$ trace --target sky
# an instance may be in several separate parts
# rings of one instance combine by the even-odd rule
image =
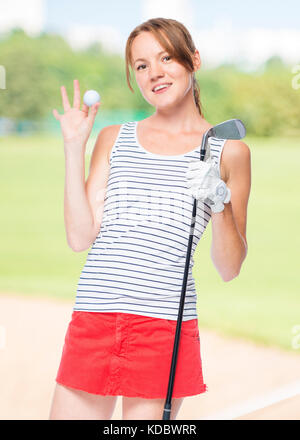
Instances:
[[[248,27],[255,27],[276,28],[280,27],[300,29],[299,15],[300,11],[300,0],[253,0],[249,2],[243,2],[239,0],[213,0],[209,1],[195,0],[177,2],[173,0],[152,0],[148,1],[138,0],[118,0],[104,1],[98,0],[72,1],[72,7],[70,0],[47,0],[48,15],[45,23],[48,28],[58,28],[62,29],[71,21],[93,25],[107,23],[117,27],[125,35],[129,34],[132,28],[141,21],[145,4],[152,4],[153,11],[161,9],[164,13],[172,11],[181,3],[184,9],[188,9],[190,3],[195,23],[199,29],[204,28],[209,28],[217,18],[231,19],[234,25],[239,28]]]
[[[203,66],[214,66],[226,62],[238,62],[251,70],[271,56],[277,54],[290,64],[300,64],[300,2],[295,0],[253,0],[249,3],[238,0],[229,0],[225,2],[220,0],[113,0],[25,0],[0,0],[0,33],[14,23],[21,23],[29,33],[34,34],[42,30],[61,33],[74,48],[85,47],[94,40],[99,40],[108,51],[117,52],[123,55],[127,38],[134,27],[147,19],[160,16],[177,19],[187,26],[202,57]]]

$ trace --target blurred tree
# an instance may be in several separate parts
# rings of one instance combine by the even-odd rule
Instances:
[[[60,86],[65,84],[71,105],[73,101],[73,79],[79,79],[82,97],[86,90],[95,89],[100,92],[102,103],[101,111],[123,110],[130,111],[137,110],[142,114],[153,113],[154,109],[143,97],[132,74],[134,94],[128,88],[125,71],[125,61],[123,56],[106,52],[104,46],[98,42],[83,50],[74,51],[61,35],[43,33],[34,38],[27,35],[23,30],[17,28],[0,38],[0,64],[4,66],[6,71],[6,89],[0,89],[0,115],[17,120],[40,121],[52,115],[52,109],[56,107],[59,113],[63,113]],[[246,125],[248,134],[264,136],[292,133],[299,133],[300,107],[300,91],[291,88],[291,78],[290,67],[285,65],[280,57],[274,56],[267,60],[263,67],[252,73],[245,73],[231,63],[226,63],[214,69],[201,69],[197,74],[200,90],[200,97],[205,117],[212,123],[236,117],[242,119]]]
[[[274,55],[267,59],[264,64],[264,70],[276,70],[281,69],[281,70],[285,69],[285,64],[280,56],[276,55]]]
[[[3,39],[0,43],[1,62],[4,66],[6,70],[6,88],[1,94],[0,113],[4,116],[15,119],[23,118],[36,120],[42,118],[47,112],[47,107],[50,105],[47,93],[47,80],[49,76],[49,72],[40,55],[40,49],[35,40],[28,37],[24,31],[15,28],[8,39]]]

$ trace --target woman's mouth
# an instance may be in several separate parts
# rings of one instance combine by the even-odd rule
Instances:
[[[171,83],[165,84],[163,84],[159,86],[156,86],[152,91],[156,94],[164,93],[165,91],[169,89],[172,84]]]

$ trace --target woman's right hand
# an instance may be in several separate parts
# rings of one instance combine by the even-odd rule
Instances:
[[[90,135],[100,103],[99,102],[90,107],[83,103],[82,110],[80,110],[80,105],[81,101],[80,94],[79,81],[74,79],[74,90],[73,107],[70,106],[65,86],[61,86],[62,102],[63,102],[64,114],[60,115],[55,108],[53,111],[53,115],[60,123],[65,144],[72,144],[74,143],[85,146]]]

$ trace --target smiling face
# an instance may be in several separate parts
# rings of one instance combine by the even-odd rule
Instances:
[[[184,97],[189,96],[193,100],[192,78],[193,72],[189,71],[165,50],[151,32],[141,32],[133,41],[131,50],[132,58],[132,66],[138,86],[143,96],[147,102],[157,108],[166,108],[178,105]],[[200,67],[200,59],[198,51],[195,52],[195,71]],[[169,86],[156,92],[152,89],[159,84],[166,84]]]

